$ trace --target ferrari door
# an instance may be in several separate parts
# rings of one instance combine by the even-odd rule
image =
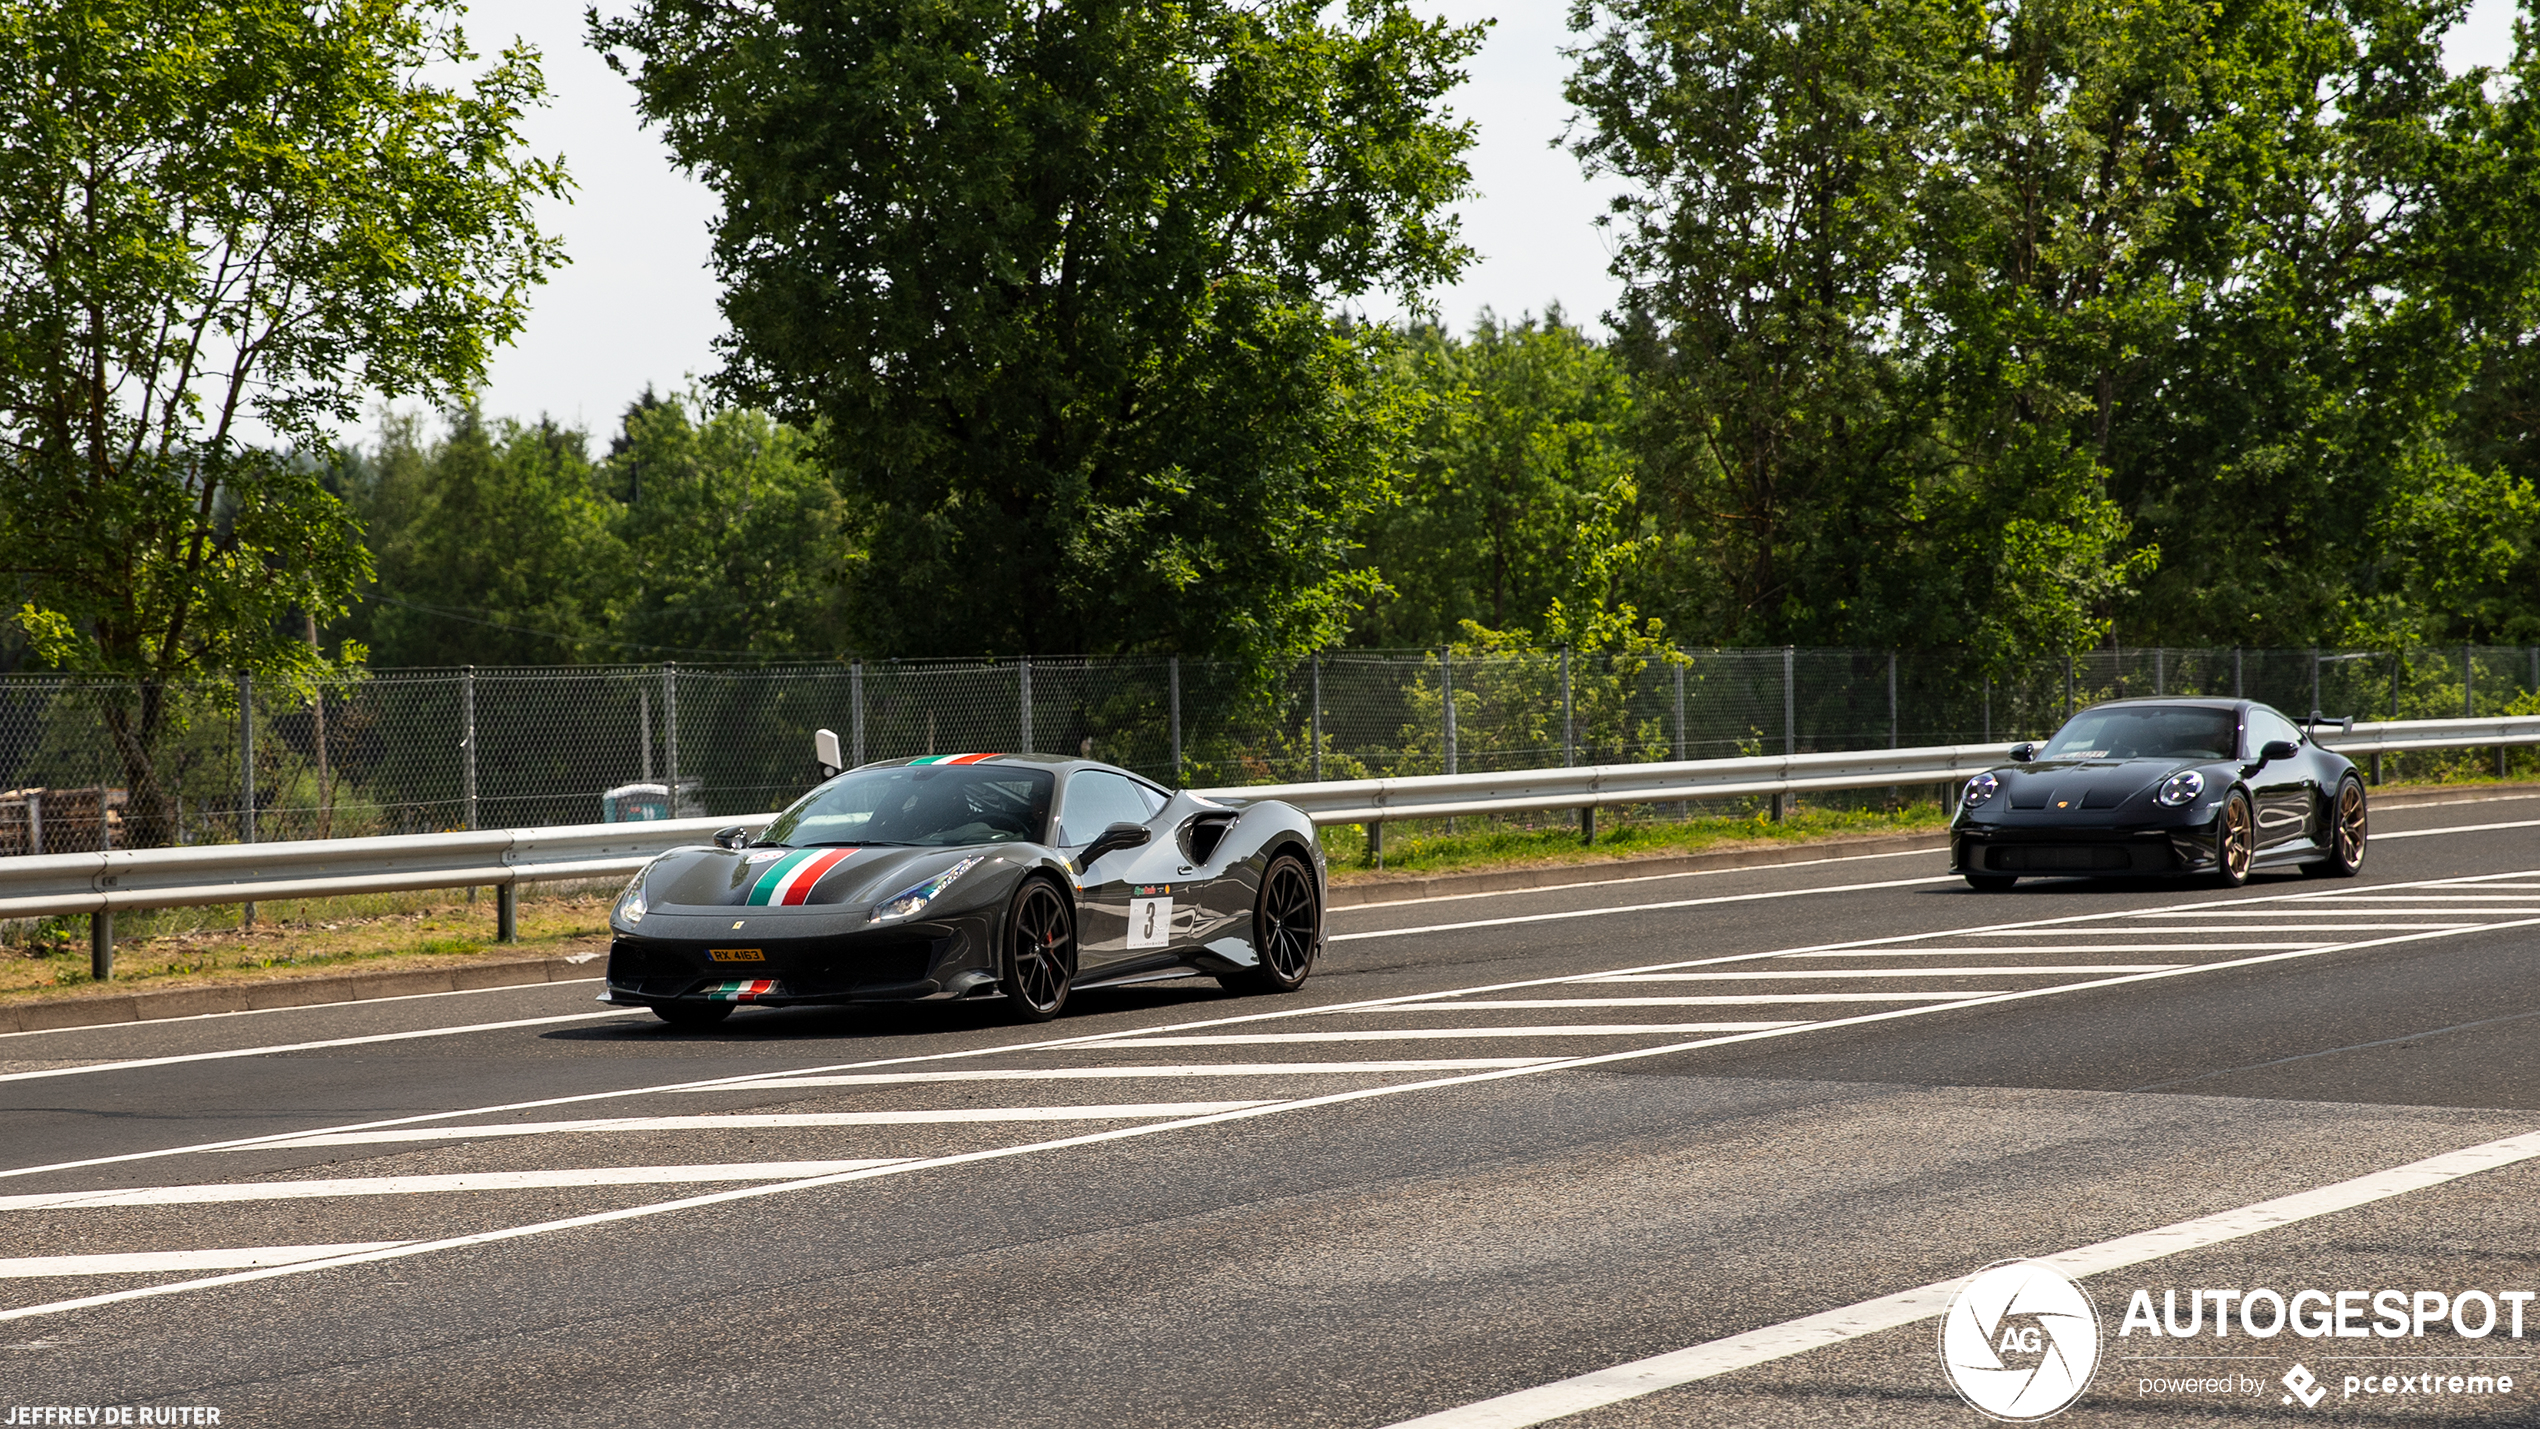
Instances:
[[[1146,846],[1112,851],[1078,869],[1079,970],[1089,972],[1162,952],[1170,940],[1172,906],[1169,893],[1147,893],[1143,909],[1131,907],[1140,890],[1169,884],[1179,856],[1170,839],[1159,830]],[[1060,812],[1058,844],[1069,851],[1082,849],[1114,823],[1149,824],[1165,802],[1162,796],[1125,776],[1103,770],[1080,769],[1068,778]],[[1160,923],[1162,934],[1146,925]]]

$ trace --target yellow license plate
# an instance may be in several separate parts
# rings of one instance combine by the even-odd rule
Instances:
[[[712,960],[719,962],[761,962],[765,961],[763,950],[758,948],[717,948],[709,950],[709,955]]]

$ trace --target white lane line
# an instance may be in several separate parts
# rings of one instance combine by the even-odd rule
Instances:
[[[1768,900],[1836,892],[1868,891],[1957,881],[1957,874],[1825,887],[1782,890],[1607,907],[1328,935],[1327,943],[1573,920],[1590,917]]]
[[[1688,1051],[1876,1023],[2058,994],[2308,958],[2325,951],[2349,951],[2421,941],[2428,935],[2416,934],[2286,952],[2051,988],[1974,996],[1961,1003],[1888,1010],[1814,1022],[1789,1024],[1674,1043],[1411,1082],[1348,1090],[1189,1119],[1146,1123],[1042,1141],[932,1157],[703,1194],[292,1265],[261,1268],[1,1310],[0,1323],[143,1299],[185,1293],[630,1221],[752,1199],[1151,1136],[1353,1102],[1672,1055]],[[959,1053],[903,1060],[934,1060]],[[1544,978],[1529,986],[1564,980]],[[1078,1046],[1091,1039],[1066,1039]]]
[[[0,1196],[0,1212],[234,1203],[362,1196],[653,1185],[727,1181],[785,1181],[878,1169],[898,1164],[907,1158],[867,1158],[855,1160],[803,1161],[648,1167],[590,1168],[266,1182],[199,1184]]]
[[[707,1086],[684,1088],[693,1092],[775,1089],[798,1089],[945,1083],[1098,1079],[1167,1079],[1221,1077],[1369,1074],[1473,1070],[1532,1066],[1560,1059],[1509,1057],[1270,1063],[1171,1064],[1074,1068],[1006,1069],[766,1078],[739,1087]]]
[[[352,1006],[370,1006],[418,1000],[519,992],[536,988],[573,986],[601,981],[598,977],[561,980],[548,983],[507,984],[495,986],[357,999],[335,1002],[247,1009],[126,1023],[90,1024],[0,1033],[0,1042],[16,1038],[123,1029],[132,1030],[191,1025],[207,1021],[298,1012],[315,1012]]]
[[[2075,937],[2172,935],[2179,934],[2262,934],[2288,932],[2345,932],[2363,930],[2424,929],[2465,929],[2481,925],[2457,921],[2431,922],[2419,921],[2374,923],[2342,922],[2287,922],[2258,925],[2228,924],[2185,926],[2171,923],[2137,927],[2118,925],[2016,929],[1972,932],[1967,936]],[[2259,916],[2278,918],[2308,915],[2308,909],[2297,915],[2280,910]],[[2193,946],[2211,946],[2201,942]]]
[[[1613,1024],[1570,1024],[1529,1026],[1395,1029],[1328,1032],[1216,1034],[1153,1037],[1121,1033],[1122,1040],[1103,1044],[1101,1050],[1110,1051],[1128,1047],[1161,1046],[1179,1047],[1302,1044],[1306,1043],[1496,1037],[1631,1036],[1694,1033],[1764,1031],[1808,1025],[1791,1021],[1749,1022]]]
[[[289,1264],[389,1248],[407,1243],[400,1241],[113,1254],[81,1254],[0,1259],[0,1279],[68,1278],[107,1275],[188,1273],[212,1270],[230,1270]]]
[[[1769,872],[1853,862],[1948,853],[1945,844],[1924,848],[1724,868],[1693,870],[1474,893],[1430,896],[1357,904],[1329,910],[1335,917],[1363,910],[1484,898],[1501,898],[1526,894],[1568,892],[1582,889],[1744,873]]]
[[[1453,1012],[1469,1009],[1526,1009],[1743,1006],[1951,1000],[1965,995],[1962,990],[1918,991],[1861,991],[1781,994],[1735,994],[1664,997],[1597,997],[1530,999],[1478,999],[1458,998],[1405,1006],[1350,1009],[1354,1013],[1382,1015],[1406,1013]]]
[[[2448,890],[2440,894],[2394,894],[2341,892],[2324,896],[2320,901],[2326,904],[2370,903],[2381,904],[2460,903],[2473,905],[2523,903],[2531,902],[2528,894],[2471,894]]]
[[[605,1011],[558,1015],[284,1044],[269,1044],[210,1052],[104,1062],[0,1075],[0,1083],[225,1059],[276,1055],[287,1053],[497,1031],[648,1014],[642,1009],[615,1008]]]
[[[1143,1119],[1197,1116],[1267,1104],[1261,1100],[1083,1106],[893,1110],[828,1113],[706,1114],[515,1123],[484,1126],[397,1128],[358,1132],[320,1134],[262,1144],[242,1151],[468,1140],[573,1133],[652,1133],[804,1128],[974,1124]]]
[[[1922,948],[1906,947],[1859,947],[1795,951],[1781,956],[1817,958],[1848,957],[1979,956],[2065,955],[2095,953],[2187,953],[2223,951],[2305,950],[2337,946],[2324,940],[2299,941],[2249,941],[2178,943],[2142,943],[2071,945],[2018,945]],[[2063,937],[2068,930],[2058,929],[2013,930],[2001,936],[2025,936],[2032,933]],[[2106,930],[2069,930],[2121,934],[2135,930],[2110,929]],[[1979,929],[1970,936],[1995,936]],[[1995,971],[2010,972],[2019,969],[2006,967]],[[2351,931],[2343,924],[2338,931]]]
[[[1603,975],[1584,980],[1589,984],[1622,983],[1744,981],[1796,979],[1844,979],[1876,977],[1936,978],[1940,977],[2097,974],[2160,971],[2188,964],[2082,964],[2078,965],[2048,965],[1936,967],[1924,966],[1843,968],[1771,969],[1725,972],[1679,972]]]
[[[2540,907],[2495,908],[2491,907],[2410,907],[2400,908],[2336,906],[2323,901],[2305,904],[2290,916],[2304,917],[2382,917],[2435,918],[2439,917],[2524,915],[2540,913]],[[2278,918],[2288,916],[2284,909],[2223,910],[2205,909],[2189,911],[2148,911],[2137,916],[2158,920],[2190,918],[2236,919],[2247,918]]]
[[[2374,832],[2369,836],[2372,841],[2421,837],[2449,834],[2505,830],[2540,827],[2540,820],[2525,820],[2417,830]]]
[[[1967,1278],[1963,1276],[1398,1423],[1389,1429],[1522,1429],[1740,1369],[1939,1317]],[[2540,1156],[2540,1133],[2528,1133],[2462,1149],[2380,1172],[2040,1258],[2068,1274],[2086,1278],[2389,1199]]]

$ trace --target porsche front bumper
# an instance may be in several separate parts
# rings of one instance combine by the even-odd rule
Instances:
[[[2216,865],[2214,832],[2210,827],[2151,827],[2108,825],[2013,825],[1969,822],[1951,830],[1951,872],[2027,876],[2091,876],[2112,877],[2178,875],[2213,871]]]

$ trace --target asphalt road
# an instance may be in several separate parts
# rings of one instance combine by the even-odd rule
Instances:
[[[2263,879],[2243,890],[2047,881],[1976,895],[1928,852],[1341,910],[1314,981],[1290,998],[1236,998],[1188,979],[1091,994],[1053,1027],[1005,1027],[984,1007],[882,1013],[749,1010],[703,1033],[592,1004],[597,984],[565,984],[0,1038],[0,1426],[66,1406],[218,1409],[220,1425],[1386,1425],[1981,1424],[1943,1372],[1929,1292],[2002,1258],[2068,1256],[2102,1319],[2095,1379],[2058,1424],[2277,1423],[2312,1417],[2540,1423],[2539,1301],[2540,1180],[2540,798],[2384,810],[2362,880]],[[2524,1339],[2434,1315],[2395,1337],[2116,1333],[2138,1289],[2181,1316],[2206,1288],[2430,1293],[2528,1310]],[[2306,1405],[2281,1380],[2298,1360],[2325,1392]],[[2355,1181],[2500,1141],[2467,1161]],[[2486,1394],[2449,1387],[2472,1373],[2515,1382]]]

